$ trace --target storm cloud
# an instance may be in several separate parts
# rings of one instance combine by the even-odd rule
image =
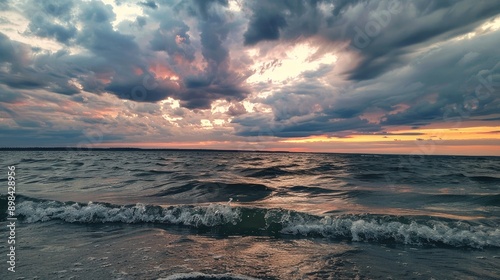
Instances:
[[[421,44],[428,44],[463,34],[472,30],[485,20],[499,13],[500,7],[497,3],[490,1],[479,1],[472,7],[468,1],[392,1],[296,1],[248,2],[253,14],[245,35],[245,44],[252,45],[262,41],[285,40],[295,40],[302,37],[319,36],[332,41],[349,41],[351,48],[359,51],[362,55],[362,61],[349,73],[350,79],[357,80],[371,79],[408,62],[405,55],[410,53]]]

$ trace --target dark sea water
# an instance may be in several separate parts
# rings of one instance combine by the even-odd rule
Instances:
[[[7,272],[7,228],[2,226],[0,279],[500,279],[500,157],[407,156],[287,153],[148,151],[3,151],[0,202],[2,224],[6,225],[7,189],[7,166],[14,165],[16,169],[16,212],[18,219],[16,229],[16,273]]]

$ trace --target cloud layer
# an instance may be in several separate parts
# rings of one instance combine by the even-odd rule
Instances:
[[[500,40],[500,5],[494,1],[440,1],[434,0],[408,1],[238,1],[230,0],[94,1],[68,0],[52,2],[26,0],[0,2],[0,105],[1,109],[0,146],[22,145],[29,146],[122,143],[196,143],[209,142],[242,144],[265,142],[267,146],[288,138],[324,136],[342,140],[357,135],[391,135],[391,130],[414,129],[416,140],[422,128],[493,127],[500,126],[500,55],[496,49]]]

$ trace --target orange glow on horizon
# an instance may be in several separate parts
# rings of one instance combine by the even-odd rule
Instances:
[[[451,129],[432,128],[414,130],[402,129],[385,134],[373,135],[351,135],[346,138],[329,137],[324,135],[297,139],[284,139],[280,141],[276,139],[263,142],[254,142],[213,140],[184,142],[180,140],[169,142],[118,142],[96,143],[93,147],[107,147],[169,149],[204,149],[227,150],[268,151],[311,152],[342,153],[383,154],[442,155],[465,155],[500,156],[500,132],[500,127],[484,127],[475,127]],[[421,133],[421,135],[394,135],[405,133]]]
[[[304,138],[290,139],[279,141],[285,143],[304,143],[327,142],[381,142],[404,141],[427,140],[445,141],[450,140],[476,140],[481,139],[500,140],[500,126],[489,127],[483,126],[481,127],[453,128],[454,129],[446,128],[418,129],[402,130],[392,131],[386,134],[356,134],[348,135],[345,137],[331,137],[324,135],[316,136],[312,136]]]
[[[216,145],[227,146],[230,141],[202,141],[200,142],[155,142],[139,143],[127,142],[97,143],[93,146],[100,147],[118,147],[129,148],[127,147],[136,148],[159,148],[159,149],[163,148],[167,149],[172,148],[172,149],[181,148],[189,148],[204,149],[202,148],[210,149],[214,149],[212,146]]]

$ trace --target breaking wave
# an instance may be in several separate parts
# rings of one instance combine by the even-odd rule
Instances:
[[[59,220],[71,223],[152,223],[187,226],[203,230],[211,230],[224,234],[290,235],[320,237],[347,240],[355,242],[374,242],[422,245],[483,248],[488,247],[500,247],[500,230],[497,226],[478,225],[462,221],[423,216],[401,216],[364,214],[358,215],[318,216],[289,210],[240,207],[233,207],[229,203],[204,206],[182,205],[166,207],[140,204],[132,205],[116,205],[105,203],[87,203],[65,202],[35,199],[23,196],[17,196],[16,213],[24,223],[32,223]],[[6,220],[7,196],[1,196],[0,201],[1,219]]]

